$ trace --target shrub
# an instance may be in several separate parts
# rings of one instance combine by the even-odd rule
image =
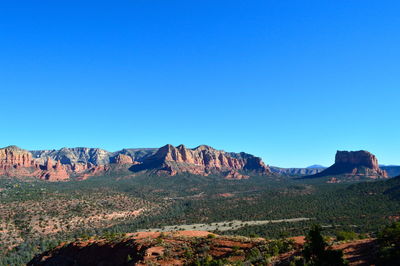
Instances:
[[[385,227],[382,231],[378,233],[379,253],[379,262],[383,265],[396,265],[400,260],[400,222],[396,222],[389,226]]]
[[[298,261],[297,261],[295,265],[313,265],[336,266],[346,265],[348,264],[343,258],[343,252],[340,250],[332,250],[325,241],[321,234],[322,228],[318,225],[314,225],[311,229],[306,237],[306,242],[304,246],[303,253],[303,259]]]
[[[336,240],[339,241],[347,241],[357,239],[359,238],[358,234],[354,232],[350,231],[338,231],[340,232],[336,232]]]

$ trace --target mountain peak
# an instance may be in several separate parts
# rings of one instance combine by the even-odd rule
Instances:
[[[2,150],[17,151],[27,151],[23,149],[22,149],[19,147],[15,145],[10,145],[8,146],[0,149]]]
[[[200,145],[196,147],[192,150],[216,150],[212,147],[207,145]]]
[[[153,155],[144,160],[142,165],[134,167],[139,170],[152,169],[160,173],[164,172],[170,175],[174,175],[181,172],[187,172],[200,175],[207,175],[214,172],[217,173],[236,171],[253,171],[262,174],[271,173],[268,167],[262,162],[261,158],[249,154],[241,153],[227,153],[221,150],[217,150],[207,145],[202,145],[190,150],[183,145],[175,147],[169,144],[162,147]],[[239,176],[231,173],[231,176]]]
[[[309,169],[322,168],[326,168],[326,167],[321,165],[315,164],[307,167],[305,168]]]

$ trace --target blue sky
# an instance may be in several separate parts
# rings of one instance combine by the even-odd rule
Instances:
[[[1,116],[0,147],[14,144],[27,149],[43,149],[80,146],[99,147],[112,151],[127,147],[158,147],[168,143],[177,145],[182,143],[189,147],[205,144],[229,151],[245,151],[262,157],[267,164],[288,167],[304,167],[315,163],[329,165],[333,162],[336,150],[369,150],[377,155],[382,164],[400,164],[400,125],[399,121],[400,79],[400,5],[398,1],[180,1],[131,0],[125,1],[0,1],[0,68]]]

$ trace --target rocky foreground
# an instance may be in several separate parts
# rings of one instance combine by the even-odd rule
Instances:
[[[279,254],[274,254],[275,243],[262,238],[253,238],[226,236],[221,236],[204,231],[179,231],[170,233],[147,232],[123,235],[111,235],[105,238],[82,240],[70,243],[65,243],[32,259],[27,265],[50,265],[73,266],[85,265],[89,266],[100,265],[106,266],[117,265],[192,265],[216,262],[225,264],[243,262],[251,265],[255,263],[259,265],[287,265],[296,256],[300,255],[300,251],[304,242],[304,237],[297,237],[286,241],[286,251]],[[345,257],[351,265],[369,265],[369,261],[373,261],[373,256],[376,251],[375,241],[371,239],[364,239],[336,245],[333,249],[343,249]]]

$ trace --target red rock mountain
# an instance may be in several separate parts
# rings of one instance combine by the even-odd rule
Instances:
[[[317,174],[308,177],[341,176],[340,175],[349,177],[362,178],[360,177],[373,178],[388,178],[386,171],[380,169],[376,156],[367,151],[362,150],[360,151],[338,151],[335,158],[335,164],[321,172]]]
[[[0,150],[0,175],[19,176],[29,176],[39,167],[35,163],[32,158],[32,154],[29,152],[21,149],[15,146],[9,146]]]
[[[244,153],[229,153],[221,150],[217,150],[209,146],[203,145],[197,147],[193,149],[189,149],[182,145],[175,147],[171,145],[167,145],[162,147],[152,156],[143,161],[143,163],[132,168],[136,171],[147,170],[153,170],[159,173],[165,173],[169,175],[175,175],[181,172],[187,172],[199,175],[208,175],[212,173],[223,173],[228,176],[226,177],[240,179],[246,176],[239,174],[239,171],[252,172],[260,174],[270,174],[271,172],[268,166],[265,165],[259,157]]]
[[[126,164],[136,164],[130,156],[122,154],[119,154],[114,158],[114,162],[117,164],[123,165]]]
[[[117,168],[138,172],[144,171],[152,173],[172,175],[185,172],[200,175],[221,174],[230,179],[238,179],[249,178],[247,174],[252,173],[264,175],[271,174],[269,167],[265,165],[259,157],[244,153],[230,153],[204,145],[190,150],[183,145],[175,147],[171,145],[167,145],[158,149],[126,149],[112,153],[101,149],[83,148],[64,148],[60,150],[36,151],[31,152],[12,146],[0,149],[0,176],[27,177],[32,177],[50,181],[62,181],[72,179],[85,179],[91,176],[100,174]]]
[[[62,164],[59,160],[54,163],[50,156],[44,163],[42,158],[39,159],[33,158],[31,152],[19,148],[15,146],[11,146],[0,149],[0,176],[21,177],[31,177],[51,181],[61,181],[68,180],[72,177],[85,178],[91,175],[99,173],[100,170],[104,170],[104,167],[91,165],[90,163],[86,164],[75,164],[71,165],[67,164]]]
[[[181,265],[288,265],[296,257],[300,255],[305,242],[305,237],[301,236],[289,238],[293,243],[293,249],[273,257],[269,257],[269,263],[261,262],[254,264],[254,249],[258,251],[258,260],[271,252],[265,247],[271,247],[270,240],[258,237],[252,238],[237,236],[223,236],[204,231],[178,231],[174,232],[140,232],[122,235],[114,239],[94,237],[87,240],[79,239],[69,243],[65,242],[52,249],[36,256],[26,265],[31,266],[52,266],[56,265],[69,266],[79,265],[92,266],[112,266]],[[376,239],[368,238],[332,245],[333,250],[343,250],[344,258],[352,265],[373,265],[377,258],[377,244]],[[226,261],[226,263],[209,263],[210,259],[221,261]]]
[[[59,181],[68,180],[70,176],[67,172],[66,167],[61,164],[58,160],[54,166],[51,158],[49,158],[46,163],[45,168],[40,177],[42,179],[52,181]]]

